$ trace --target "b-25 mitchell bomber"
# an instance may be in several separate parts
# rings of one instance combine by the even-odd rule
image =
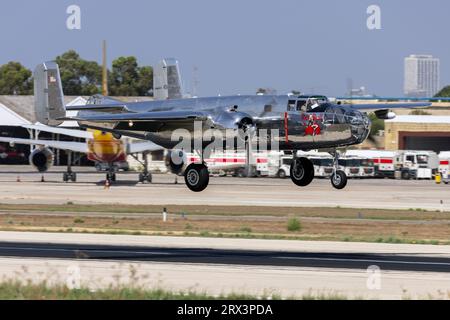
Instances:
[[[209,174],[207,166],[203,160],[207,158],[212,146],[227,144],[228,137],[225,133],[236,132],[236,139],[244,140],[247,151],[254,142],[291,153],[293,157],[290,173],[291,179],[297,186],[305,187],[314,180],[314,167],[311,161],[304,157],[299,157],[297,151],[316,149],[330,149],[335,161],[331,182],[336,189],[343,189],[347,183],[347,178],[344,172],[338,169],[338,153],[335,149],[362,143],[369,135],[371,124],[366,110],[374,110],[379,119],[390,119],[396,116],[390,109],[403,108],[426,107],[429,103],[372,104],[356,105],[333,104],[324,96],[263,95],[208,97],[127,103],[117,102],[65,107],[63,100],[63,92],[58,65],[52,61],[37,65],[34,75],[35,83],[35,111],[38,122],[55,127],[65,120],[77,121],[80,127],[112,133],[115,137],[128,136],[151,141],[172,151],[175,156],[170,163],[173,172],[184,172],[185,181],[188,188],[195,192],[203,191],[209,184]],[[198,153],[200,162],[187,165],[184,154],[193,150]],[[76,117],[66,117],[66,111],[79,111]],[[220,134],[203,134],[212,130]],[[186,150],[186,141],[190,150]]]

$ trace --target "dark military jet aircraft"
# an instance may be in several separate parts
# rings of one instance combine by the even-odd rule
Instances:
[[[58,65],[52,61],[37,65],[34,75],[35,83],[35,111],[38,121],[44,124],[55,126],[68,119],[77,121],[81,127],[112,133],[115,137],[128,136],[148,140],[172,151],[177,161],[171,161],[170,165],[174,173],[184,173],[185,181],[189,189],[196,192],[202,191],[208,186],[209,180],[208,168],[203,160],[207,158],[206,152],[211,144],[226,144],[227,137],[214,135],[207,138],[201,133],[212,129],[221,132],[237,132],[235,139],[244,139],[246,148],[256,140],[260,145],[263,141],[271,149],[275,144],[278,149],[294,155],[290,171],[292,181],[297,185],[303,187],[309,185],[314,178],[314,168],[312,162],[306,158],[298,156],[298,150],[330,149],[335,159],[335,169],[331,178],[332,185],[338,189],[344,188],[348,180],[344,172],[338,169],[336,148],[349,146],[362,143],[369,135],[371,123],[364,110],[374,110],[376,115],[383,120],[395,117],[394,113],[389,110],[393,108],[409,108],[429,106],[429,103],[374,104],[358,105],[333,104],[324,96],[261,95],[245,96],[209,97],[128,103],[111,100],[101,103],[66,108],[63,103],[63,94]],[[186,167],[185,152],[193,150],[198,153],[201,160]],[[188,134],[189,145],[192,149],[180,148],[180,136],[173,137],[177,130]],[[78,110],[78,116],[67,118],[65,113],[70,110]]]

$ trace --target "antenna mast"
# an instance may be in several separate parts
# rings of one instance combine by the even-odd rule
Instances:
[[[102,95],[104,96],[108,96],[108,84],[107,65],[107,61],[106,49],[107,51],[106,44],[106,40],[103,40],[103,46],[102,69]]]

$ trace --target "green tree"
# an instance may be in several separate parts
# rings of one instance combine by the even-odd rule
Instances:
[[[384,130],[385,128],[385,124],[384,120],[378,118],[375,114],[376,113],[371,113],[370,112],[369,117],[372,123],[370,134],[369,133],[369,138],[373,139],[378,133],[380,130]]]
[[[150,95],[150,91],[153,87],[153,67],[147,66],[139,67],[136,58],[132,56],[127,57],[119,57],[113,61],[112,70],[109,77],[110,91],[111,95],[120,96],[146,96]]]
[[[25,95],[32,94],[33,89],[32,72],[26,68],[21,64],[17,62],[10,62],[5,64],[0,67],[0,95]]]
[[[148,96],[152,94],[153,86],[153,68],[150,66],[141,66],[143,67],[139,67],[138,74],[138,83],[137,81],[138,95],[141,96]]]
[[[81,58],[77,52],[73,50],[70,50],[59,56],[55,59],[60,68],[61,78],[64,94],[69,95],[91,95],[99,93],[101,90],[102,68],[94,61],[88,61]]]
[[[438,92],[435,96],[436,97],[450,97],[450,85],[449,85],[447,86],[446,86]]]

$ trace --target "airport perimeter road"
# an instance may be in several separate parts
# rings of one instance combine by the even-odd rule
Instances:
[[[450,288],[450,250],[448,246],[399,245],[379,244],[352,244],[333,242],[319,242],[193,238],[184,239],[157,237],[71,234],[61,234],[1,232],[0,255],[0,277],[36,281],[46,280],[50,283],[60,283],[72,278],[75,269],[81,283],[94,288],[117,284],[127,285],[136,284],[152,287],[158,286],[175,290],[196,290],[216,294],[235,292],[257,294],[277,293],[286,296],[310,294],[341,294],[347,297],[384,298],[420,298],[429,294],[436,298],[449,298]],[[379,280],[372,284],[374,273],[366,271],[373,266],[380,267]]]
[[[345,190],[336,190],[332,188],[329,181],[317,179],[308,187],[302,188],[295,186],[289,179],[261,178],[226,178],[212,177],[208,189],[200,193],[193,193],[185,187],[183,177],[178,177],[178,184],[174,184],[175,176],[162,174],[154,175],[154,184],[136,184],[137,173],[118,174],[118,182],[109,189],[104,189],[104,175],[85,168],[91,173],[78,173],[78,183],[61,183],[62,173],[54,171],[45,175],[46,182],[40,183],[40,174],[29,172],[30,167],[11,167],[1,166],[0,171],[0,203],[63,204],[69,201],[80,203],[104,203],[172,205],[228,205],[257,206],[337,207],[400,209],[412,209],[441,210],[450,211],[450,185],[437,185],[431,181],[362,180],[350,180]],[[21,182],[16,182],[18,175]]]

